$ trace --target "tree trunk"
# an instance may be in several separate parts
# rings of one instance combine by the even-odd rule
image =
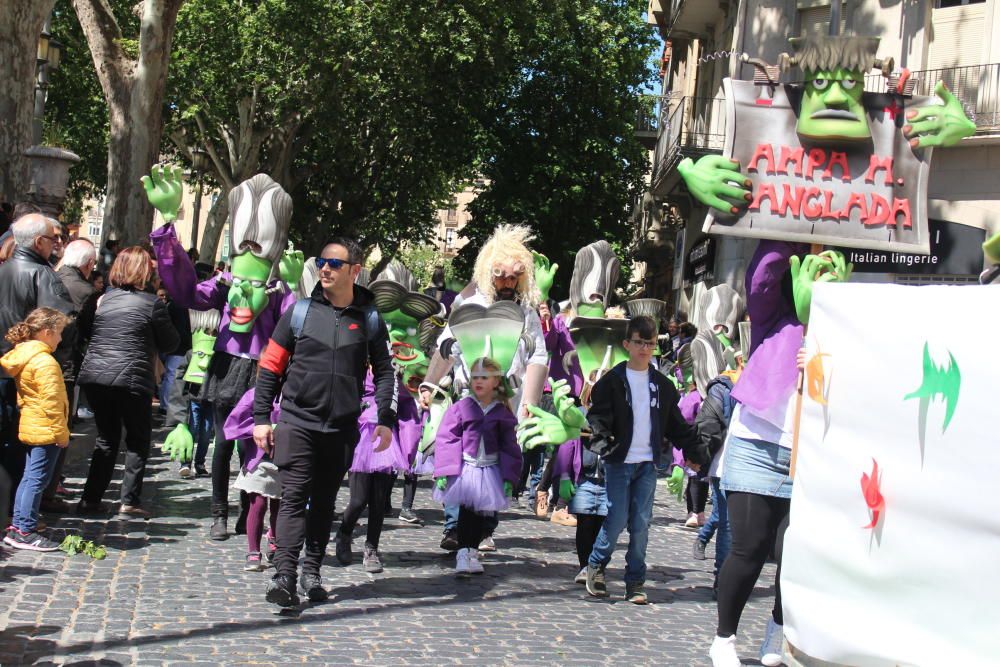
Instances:
[[[45,21],[55,4],[55,0],[3,0],[0,4],[0,25],[4,26],[4,37],[0,42],[0,101],[0,200],[15,203],[24,199],[29,183],[29,163],[23,152],[32,144],[32,124],[35,95],[37,41]]]
[[[215,264],[220,240],[223,229],[228,220],[228,198],[229,190],[223,187],[208,214],[206,223],[199,249],[199,261]]]

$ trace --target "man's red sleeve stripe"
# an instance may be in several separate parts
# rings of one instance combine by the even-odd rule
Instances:
[[[278,375],[282,375],[287,367],[290,357],[290,352],[277,343],[274,339],[270,339],[259,361],[259,367],[272,372]]]

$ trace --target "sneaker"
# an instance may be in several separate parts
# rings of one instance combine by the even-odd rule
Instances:
[[[351,565],[353,558],[351,548],[351,535],[345,535],[338,531],[335,538],[335,552],[336,558],[341,565],[346,566]]]
[[[415,513],[411,508],[402,508],[399,514],[399,519],[406,523],[418,526],[423,526],[423,522]]]
[[[209,473],[205,465],[195,464],[194,468],[195,470],[196,477],[205,477],[209,475]]]
[[[697,538],[694,544],[693,549],[693,558],[696,560],[706,560],[705,550],[706,552],[707,543],[702,541],[700,538]]]
[[[588,594],[594,597],[607,597],[608,595],[605,579],[605,570],[604,566],[595,566],[588,564],[586,582],[586,587]]]
[[[251,572],[256,572],[263,571],[266,567],[262,560],[262,556],[260,552],[252,552],[247,554],[246,558],[246,562],[244,567],[244,571]]]
[[[783,663],[783,626],[778,624],[771,617],[768,621],[765,637],[759,651],[759,657],[762,664],[766,667],[777,667]]]
[[[299,583],[299,589],[306,598],[311,602],[321,602],[326,601],[329,597],[329,593],[321,584],[321,578],[319,574],[303,572],[302,576]]]
[[[457,577],[466,577],[471,574],[470,563],[469,549],[465,548],[462,548],[457,551],[455,573]]]
[[[546,492],[538,491],[536,495],[535,504],[535,515],[540,518],[545,518],[548,513],[548,493]]]
[[[222,541],[227,540],[229,536],[227,526],[227,517],[219,516],[214,519],[210,532],[210,539],[216,541]]]
[[[93,419],[94,414],[91,410],[83,406],[78,407],[76,415],[78,419]]]
[[[298,606],[300,601],[296,591],[296,584],[294,576],[276,574],[268,583],[265,597],[266,601],[284,608]]]
[[[186,479],[192,477],[193,472],[190,466],[186,464],[182,464],[179,470],[179,477]]]
[[[52,498],[50,499],[42,499],[40,506],[40,510],[43,512],[53,514],[68,514],[71,510],[71,505],[66,501],[59,498]]]
[[[147,520],[151,517],[150,513],[139,506],[135,505],[128,505],[124,504],[120,506],[119,513],[120,516],[139,518]]]
[[[570,527],[575,527],[577,523],[576,517],[569,513],[565,507],[554,510],[549,521],[558,525]]]
[[[469,549],[469,556],[468,565],[470,573],[476,575],[484,573],[484,568],[480,560],[480,555],[478,551],[474,549]]]
[[[733,635],[727,638],[716,636],[710,648],[709,657],[711,658],[713,667],[741,667],[741,662],[735,648],[736,640],[736,636]]]
[[[632,583],[626,582],[626,591],[624,599],[629,602],[639,605],[644,605],[648,603],[648,599],[644,591],[644,582],[634,582]]]
[[[363,565],[365,572],[373,574],[383,572],[383,566],[377,549],[376,548],[366,544],[364,548]]]
[[[27,532],[23,532],[16,528],[11,527],[2,541],[15,549],[43,552],[52,552],[59,549],[60,544],[42,535],[35,531]]]
[[[687,528],[698,528],[700,524],[699,523],[697,513],[691,512],[688,517],[684,525]]]
[[[103,503],[99,501],[94,502],[85,500],[81,500],[77,507],[77,513],[84,515],[103,514],[108,512],[108,508]]]
[[[478,549],[481,552],[496,552],[497,548],[493,537],[488,535],[480,542]]]
[[[447,551],[457,551],[459,547],[456,530],[451,530],[445,532],[440,544],[440,548]],[[479,548],[483,548],[481,544]]]
[[[274,562],[276,550],[276,544],[269,532],[266,539],[267,543],[266,549],[262,553],[262,561],[266,567],[274,567]]]
[[[587,568],[585,565],[579,572],[574,579],[574,583],[579,584],[585,585],[587,581]]]

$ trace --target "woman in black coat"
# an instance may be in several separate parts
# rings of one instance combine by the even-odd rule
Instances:
[[[142,482],[151,442],[151,401],[154,391],[154,364],[159,353],[169,354],[178,346],[179,336],[172,324],[165,303],[144,291],[152,273],[152,259],[145,249],[137,246],[125,249],[116,258],[108,276],[109,288],[98,302],[90,343],[79,374],[78,382],[85,389],[95,420],[98,436],[81,502],[81,511],[100,510],[101,499],[111,481],[124,425],[126,453],[125,468],[121,490],[121,514],[149,517],[141,507]]]

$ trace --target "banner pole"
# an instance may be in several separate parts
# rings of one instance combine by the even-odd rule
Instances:
[[[795,415],[793,424],[793,436],[792,449],[790,459],[789,477],[793,480],[795,475],[799,442],[801,415],[803,399],[803,393],[805,378],[805,369],[800,369],[796,386]],[[818,255],[823,249],[823,244],[811,244],[810,249],[810,254]],[[802,347],[805,347],[808,330],[808,322],[803,327],[803,334]]]

